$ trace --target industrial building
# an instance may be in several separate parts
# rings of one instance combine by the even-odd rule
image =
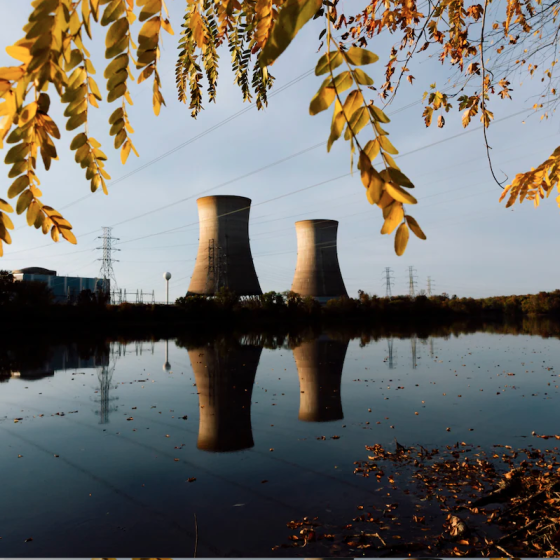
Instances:
[[[250,409],[253,386],[261,353],[262,347],[254,345],[242,345],[224,348],[212,343],[189,351],[189,357],[194,374],[199,398],[199,429],[197,445],[198,449],[215,452],[230,452],[251,448],[254,444],[252,432]]]
[[[254,296],[262,294],[252,258],[249,239],[249,219],[251,199],[238,196],[221,195],[198,198],[197,202],[199,214],[199,246],[196,262],[187,295],[213,295],[222,287],[226,287],[240,296]]]
[[[337,239],[338,221],[332,220],[314,220],[296,221],[297,244],[298,248],[296,268],[291,290],[302,296],[311,296],[323,303],[337,297],[348,296],[341,273],[337,253]]]
[[[51,290],[57,303],[69,301],[74,301],[81,291],[89,290],[93,293],[97,291],[103,291],[104,280],[97,278],[90,278],[57,276],[57,272],[38,267],[30,267],[12,271],[15,281],[32,281],[45,283]]]
[[[293,352],[299,377],[300,395],[299,420],[309,422],[325,422],[343,419],[343,414],[340,389],[343,367],[349,341],[340,341],[332,339],[325,334],[315,340],[303,343],[295,348]]]

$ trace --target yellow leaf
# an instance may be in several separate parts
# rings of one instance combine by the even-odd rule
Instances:
[[[388,234],[392,233],[397,226],[401,223],[404,217],[404,213],[403,206],[397,202],[392,206],[391,210],[386,218],[381,230],[381,234]]]
[[[350,88],[354,84],[353,79],[351,73],[348,71],[346,71],[341,73],[334,78],[333,85],[338,93],[339,94]]]
[[[394,199],[386,192],[388,191],[383,191],[381,198],[377,204],[382,210],[384,209],[394,202]]]
[[[15,180],[9,188],[7,193],[9,198],[13,198],[17,196],[27,188],[29,184],[29,177],[26,175],[22,175]]]
[[[5,213],[0,213],[0,216],[4,225],[7,229],[14,229],[14,226],[12,221],[9,216]]]
[[[166,32],[170,34],[170,35],[174,35],[174,32],[172,27],[168,19],[166,19],[162,21],[162,26]]]
[[[121,160],[122,164],[125,164],[128,158],[132,145],[131,141],[127,139],[121,149]]]
[[[118,85],[122,84],[127,81],[128,75],[127,69],[122,69],[113,74],[109,79],[107,83],[107,89],[110,93],[114,89]]]
[[[411,216],[410,215],[406,215],[406,219],[410,228],[417,237],[423,240],[426,240],[426,236],[415,219]]]
[[[125,11],[124,1],[123,3],[122,0],[112,0],[105,9],[100,22],[103,27],[119,19]]]
[[[30,190],[26,190],[21,193],[17,201],[16,206],[16,211],[18,215],[22,214],[26,210],[33,199],[33,196]]]
[[[139,20],[140,22],[144,21],[161,12],[162,8],[162,0],[149,0],[143,4],[144,6],[140,13]]]
[[[373,84],[374,83],[373,79],[360,69],[356,69],[353,71],[353,75],[356,82],[361,85],[365,85],[369,86]]]
[[[365,65],[377,62],[380,59],[377,55],[365,49],[357,47],[351,47],[345,54],[346,58],[350,64],[358,66]]]
[[[4,200],[2,199],[0,199],[0,211],[7,212],[13,212],[13,209],[11,205]]]
[[[114,47],[122,41],[126,36],[129,30],[129,24],[127,18],[122,18],[112,23],[108,30],[106,37],[105,42],[106,49],[111,49],[109,48]]]
[[[396,234],[395,239],[395,251],[398,256],[402,256],[405,252],[409,237],[409,231],[408,227],[406,223],[402,223],[399,227]]]
[[[119,84],[115,86],[115,88],[110,91],[107,97],[107,101],[110,103],[126,94],[127,90],[127,88],[126,83],[119,83]]]
[[[399,170],[391,167],[386,170],[388,176],[388,180],[393,182],[399,185],[409,188],[415,188],[410,179]]]
[[[7,164],[12,164],[18,162],[23,161],[27,155],[28,151],[28,144],[23,143],[13,146],[7,153],[4,162]]]
[[[81,99],[77,99],[73,102],[66,108],[64,112],[64,116],[69,117],[80,114],[87,110],[88,104],[88,100],[85,98]]]
[[[86,122],[87,118],[87,112],[85,111],[71,117],[67,122],[66,126],[66,130],[70,131],[77,128]]]
[[[88,77],[88,82],[89,88],[92,93],[98,100],[102,100],[102,97],[99,89],[94,79],[90,77]]]
[[[95,192],[101,185],[101,177],[99,174],[95,174],[97,175],[94,175],[91,181],[91,185],[90,187],[92,192]]]
[[[139,84],[141,83],[150,77],[153,72],[154,72],[155,68],[152,64],[143,69],[139,76],[138,77],[137,83]]]
[[[382,149],[390,154],[398,154],[398,150],[393,146],[389,139],[385,136],[380,136],[378,139],[380,145]]]
[[[114,74],[120,70],[127,67],[129,63],[129,57],[127,53],[122,53],[114,58],[109,64],[106,68],[104,72],[104,76],[107,80]]]
[[[83,84],[86,79],[87,75],[84,68],[78,66],[73,72],[70,77],[68,81],[68,89],[72,90],[77,88]]]
[[[392,157],[386,152],[382,152],[382,157],[386,164],[392,168],[399,170],[401,169],[397,166],[397,165]]]
[[[367,108],[362,106],[355,111],[351,118],[348,126],[345,132],[345,139],[349,140],[352,135],[356,136],[369,122],[369,118]]]
[[[149,48],[153,48],[158,42],[158,38],[161,27],[161,21],[159,17],[154,17],[144,23],[139,33],[138,39],[140,47]],[[155,38],[155,44],[152,39],[152,38]]]
[[[344,59],[339,51],[335,50],[325,54],[320,58],[316,66],[314,74],[318,76],[329,72],[329,59],[331,71],[335,69],[343,63]]]
[[[344,113],[349,122],[352,117],[355,111],[363,105],[363,96],[360,91],[354,90],[348,94],[344,103]]]
[[[322,0],[286,0],[282,5],[269,37],[261,53],[260,60],[261,67],[269,66],[279,57],[290,44],[299,31],[317,12],[321,8]]]
[[[372,104],[371,103],[368,107],[373,118],[376,121],[384,123],[389,123],[390,121],[389,117],[380,109]]]
[[[0,239],[7,243],[7,244],[11,244],[11,237],[7,230],[4,226],[2,222],[0,222]],[[1,244],[0,242],[0,246],[1,248]]]
[[[39,212],[37,216],[36,220],[34,224],[34,227],[38,229],[42,227],[45,220],[45,215],[42,213],[44,212]]]
[[[6,48],[6,52],[13,58],[24,63],[28,62],[33,58],[28,48],[20,46],[10,46]]]
[[[403,203],[412,204],[416,204],[417,200],[410,194],[400,186],[393,183],[385,182],[385,190],[396,200]]]
[[[340,138],[343,129],[346,122],[340,103],[336,98],[335,105],[331,126],[331,130],[327,145],[327,151],[329,152],[334,142]]]
[[[205,33],[204,34],[205,27],[201,17],[198,11],[193,11],[189,23],[189,27],[191,28],[193,36],[198,47],[202,50],[204,50],[207,39]]]
[[[367,191],[367,196],[371,204],[377,204],[380,200],[383,193],[383,181],[380,177],[378,172],[369,163],[369,165],[362,161],[361,168],[361,176],[362,182]],[[362,158],[363,151],[360,154],[360,158]]]
[[[310,115],[315,115],[327,109],[331,105],[334,100],[336,96],[335,90],[331,87],[325,87],[325,84],[331,80],[327,78],[319,90],[311,100],[309,109]]]
[[[36,200],[32,200],[27,210],[27,214],[26,217],[28,225],[31,226],[35,223],[38,213],[39,215],[40,209],[40,205]]]
[[[87,141],[87,136],[85,133],[81,133],[76,136],[75,136],[70,145],[70,149],[72,150],[76,150],[84,145]]]
[[[51,236],[53,240],[53,241],[58,242],[59,240],[59,229],[55,226],[53,226],[51,230]]]
[[[66,228],[60,228],[60,232],[63,237],[69,242],[75,245],[77,244],[77,240],[75,236],[70,229]]]
[[[19,67],[4,67],[0,68],[0,79],[12,81],[16,81],[22,78],[25,72],[21,66]]]

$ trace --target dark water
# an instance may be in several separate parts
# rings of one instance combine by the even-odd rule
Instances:
[[[3,479],[0,512],[0,557],[40,557],[145,556],[193,557],[195,538],[195,513],[198,526],[198,557],[311,555],[272,547],[287,542],[287,521],[315,515],[334,526],[350,520],[364,500],[382,505],[387,499],[382,484],[354,475],[354,461],[367,459],[366,445],[378,443],[390,449],[396,437],[401,444],[434,447],[467,440],[488,449],[495,443],[517,447],[528,444],[532,433],[558,433],[560,340],[499,329],[489,332],[423,337],[364,336],[353,338],[341,331],[305,341],[256,336],[197,343],[178,341],[73,343],[36,347],[16,343],[0,351],[0,403],[0,470]]]

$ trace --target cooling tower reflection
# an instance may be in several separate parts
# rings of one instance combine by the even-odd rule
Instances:
[[[217,342],[189,350],[189,356],[198,390],[200,415],[197,447],[203,451],[226,452],[237,451],[254,447],[252,432],[250,410],[253,385],[262,350],[262,346],[233,344],[224,345]]]
[[[343,419],[343,414],[340,390],[343,366],[349,342],[334,340],[325,335],[314,340],[302,343],[293,350],[300,383],[300,397],[299,420],[313,422],[325,422]]]

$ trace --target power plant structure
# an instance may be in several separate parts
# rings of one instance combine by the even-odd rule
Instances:
[[[250,411],[253,386],[262,350],[262,346],[250,345],[222,346],[218,344],[211,343],[189,351],[189,357],[194,374],[199,396],[199,428],[197,448],[202,450],[216,452],[231,452],[251,448],[254,444],[252,431]]]
[[[348,296],[341,273],[337,253],[337,239],[338,221],[332,220],[322,220],[316,219],[296,222],[297,243],[298,247],[296,268],[291,290],[302,296],[311,296],[323,303],[331,299],[343,296]]]
[[[262,294],[252,257],[249,238],[249,219],[251,199],[239,196],[219,195],[199,198],[197,202],[199,214],[199,246],[196,262],[187,295],[214,295],[224,286],[240,296],[257,296]]]
[[[299,420],[309,422],[327,422],[343,419],[343,413],[340,389],[343,366],[349,342],[334,340],[325,335],[309,342],[305,342],[293,349],[294,356],[299,377],[300,389],[300,397]]]

